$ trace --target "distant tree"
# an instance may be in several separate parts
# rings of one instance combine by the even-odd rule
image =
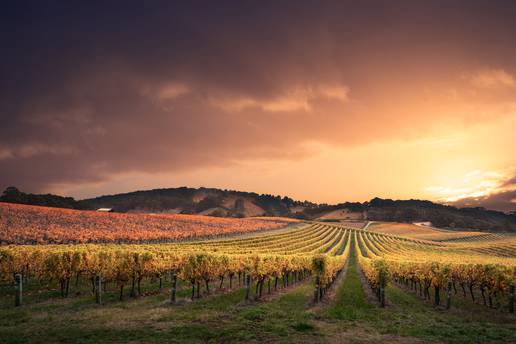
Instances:
[[[8,202],[13,203],[25,203],[27,196],[25,193],[20,192],[17,188],[13,186],[8,186],[3,192],[2,196],[0,197],[0,201]]]
[[[16,197],[20,195],[21,193],[17,188],[13,186],[8,186],[4,191],[2,196],[5,197]]]

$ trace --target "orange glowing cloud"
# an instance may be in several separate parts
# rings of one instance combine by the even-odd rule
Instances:
[[[322,98],[342,102],[348,101],[349,89],[347,86],[337,85],[315,85],[317,86],[294,87],[288,89],[281,95],[265,99],[260,99],[247,96],[236,96],[220,95],[210,96],[210,103],[226,111],[233,112],[238,112],[247,109],[257,108],[269,112],[283,112],[302,111],[309,112],[313,110],[312,102]]]
[[[482,88],[514,87],[516,86],[516,82],[513,76],[504,70],[502,69],[484,69],[474,73],[466,74],[465,73],[464,78],[470,81],[474,86]]]

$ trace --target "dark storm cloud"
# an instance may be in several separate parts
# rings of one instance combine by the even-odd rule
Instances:
[[[512,212],[516,211],[516,189],[511,191],[505,191],[494,193],[484,197],[476,198],[467,198],[461,199],[453,203],[454,206],[461,207],[483,207],[487,209],[491,209],[503,211],[508,212]]]
[[[0,179],[2,184],[15,184],[35,192],[55,183],[100,181],[115,173],[169,171],[224,164],[243,158],[258,157],[296,159],[306,154],[299,146],[305,140],[316,140],[339,145],[375,140],[382,136],[393,136],[408,131],[396,113],[384,99],[391,96],[384,86],[392,84],[401,97],[410,98],[414,83],[421,82],[427,75],[445,73],[462,65],[515,67],[516,53],[512,43],[515,31],[515,2],[436,2],[422,6],[411,2],[329,2],[324,1],[262,2],[231,1],[181,2],[55,2],[12,2],[4,6],[0,19],[2,52],[0,56]],[[413,112],[413,126],[424,125],[431,117]],[[392,128],[377,124],[390,116],[395,124]],[[473,61],[465,61],[464,56],[474,56]]]
[[[504,187],[515,187],[516,189],[516,176],[514,176],[514,177],[510,179],[503,183],[505,184],[501,185]]]
[[[516,175],[501,184],[500,188],[496,191],[488,195],[481,197],[471,197],[460,199],[453,203],[452,205],[459,207],[481,207],[508,212],[516,212]]]

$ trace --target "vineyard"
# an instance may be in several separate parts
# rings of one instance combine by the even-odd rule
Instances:
[[[13,310],[34,307],[53,299],[66,300],[80,299],[82,307],[106,307],[123,309],[139,300],[159,298],[158,308],[162,313],[169,309],[175,314],[197,309],[199,319],[203,319],[211,306],[217,307],[217,300],[224,300],[240,311],[255,312],[272,307],[296,295],[303,300],[294,314],[281,315],[302,324],[288,326],[315,326],[306,324],[316,311],[319,318],[329,317],[346,318],[345,308],[373,307],[370,314],[392,314],[399,306],[399,300],[411,295],[413,302],[427,304],[437,316],[449,317],[458,312],[469,312],[473,309],[486,318],[503,319],[501,327],[502,341],[514,341],[514,283],[516,279],[516,237],[504,234],[462,233],[455,235],[445,232],[440,237],[433,233],[425,233],[425,238],[381,232],[374,226],[363,229],[336,224],[313,222],[291,226],[279,231],[268,231],[223,238],[156,243],[150,240],[146,243],[92,243],[0,246],[0,282],[3,294],[0,298],[4,308]],[[98,222],[108,220],[97,213],[79,213],[85,217],[92,216]],[[366,305],[354,304],[356,296],[371,299]],[[120,214],[109,221],[128,221],[133,217]],[[195,225],[204,226],[215,219],[204,220],[195,218]],[[357,281],[358,289],[347,295],[353,279]],[[493,336],[483,333],[485,341],[500,342]],[[153,221],[161,221],[169,216],[149,217]],[[275,226],[282,221],[261,221]],[[58,222],[64,226],[65,217],[60,215]],[[236,313],[224,313],[226,317],[237,317]],[[362,289],[360,279],[370,287]],[[80,242],[91,242],[86,235]],[[202,341],[211,338],[208,334]],[[238,230],[242,234],[250,231]]]
[[[43,285],[58,280],[62,296],[68,296],[71,279],[77,280],[82,276],[92,281],[101,278],[104,283],[115,283],[120,289],[120,299],[122,299],[125,285],[131,285],[131,295],[139,294],[141,281],[145,278],[156,278],[161,279],[165,276],[191,283],[192,289],[192,298],[199,297],[201,286],[205,286],[206,294],[210,293],[210,282],[220,280],[222,285],[225,277],[229,282],[229,288],[233,288],[233,280],[237,275],[239,285],[244,279],[248,288],[251,281],[256,281],[261,296],[264,282],[268,281],[268,290],[272,279],[276,290],[279,277],[284,284],[302,279],[313,272],[317,277],[320,296],[343,268],[349,251],[350,231],[341,228],[315,224],[302,229],[282,234],[273,234],[243,239],[171,244],[125,245],[106,244],[26,246],[8,246],[0,249],[0,268],[2,279],[7,282],[17,275],[29,279],[35,278]],[[175,295],[172,291],[171,301],[175,303]]]
[[[35,244],[98,243],[115,242],[119,243],[142,242],[164,242],[217,236],[240,233],[247,233],[282,228],[288,223],[297,222],[292,219],[281,218],[271,219],[241,219],[219,218],[194,215],[136,214],[106,213],[91,211],[82,211],[4,203],[0,203],[0,244]]]

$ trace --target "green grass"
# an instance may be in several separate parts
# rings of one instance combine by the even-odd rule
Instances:
[[[352,258],[349,265],[344,282],[338,290],[335,301],[326,310],[328,317],[348,321],[358,321],[369,320],[374,317],[377,307],[368,303],[366,300],[364,291],[355,266],[354,259]]]
[[[169,305],[167,292],[134,299],[128,297],[124,302],[115,301],[117,295],[115,291],[106,295],[107,302],[99,306],[94,303],[92,296],[88,295],[75,296],[64,299],[53,295],[52,291],[43,293],[48,297],[29,298],[24,306],[17,308],[11,306],[12,294],[2,298],[5,307],[0,310],[0,343],[87,343],[166,342],[189,343],[222,342],[287,341],[293,335],[313,334],[316,328],[310,321],[312,314],[305,312],[313,287],[309,282],[290,290],[280,297],[269,302],[244,302],[245,289],[238,289],[231,292],[173,306]],[[180,299],[190,296],[190,288],[186,284],[179,293]],[[156,286],[145,285],[144,289],[152,290]]]

